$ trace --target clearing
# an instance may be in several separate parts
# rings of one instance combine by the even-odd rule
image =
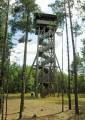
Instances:
[[[23,116],[22,120],[85,120],[85,95],[79,95],[79,103],[80,115],[78,116],[73,113],[75,113],[74,108],[74,98],[72,94],[72,110],[69,111],[68,108],[68,99],[66,95],[65,94],[64,101],[64,112],[62,112],[61,99],[61,97],[57,97],[57,94],[55,97],[51,96],[51,97],[49,96],[45,98],[39,98],[37,99],[33,98],[28,94],[26,94],[25,97],[25,105],[24,109]],[[18,116],[19,116],[20,100],[20,95],[18,94],[11,94],[9,95],[8,104],[8,114],[7,119],[10,120],[17,120]]]

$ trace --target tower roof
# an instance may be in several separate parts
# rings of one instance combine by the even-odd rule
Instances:
[[[35,25],[36,29],[36,33],[38,33],[39,28],[41,30],[45,29],[45,33],[46,32],[50,29],[55,29],[57,26],[57,16],[55,15],[49,14],[39,13],[35,13],[34,16]]]
[[[40,19],[40,20],[44,20],[51,21],[49,20],[56,21],[57,20],[57,16],[52,14],[48,14],[40,13],[35,13],[35,20]]]

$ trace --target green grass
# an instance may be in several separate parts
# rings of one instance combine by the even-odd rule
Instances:
[[[31,110],[31,107],[39,105],[40,106],[41,104],[41,107],[44,103],[44,106],[48,104],[49,106],[50,102],[52,106],[54,104],[56,105],[60,105],[60,107],[62,103],[62,99],[61,94],[58,98],[56,93],[55,97],[53,96],[48,96],[44,98],[40,98],[40,96],[37,100],[35,97],[31,97],[31,94],[30,93],[26,93],[25,96],[25,103],[26,107],[28,110],[28,112],[30,108]],[[65,120],[85,120],[85,94],[80,94],[78,95],[79,101],[79,106],[80,114],[79,116],[75,116],[74,111],[74,107],[75,109],[74,104],[74,96],[75,95],[71,94],[72,106],[72,111],[70,111],[71,115],[68,114],[68,112],[63,112],[63,116],[62,115],[62,113],[60,113],[59,117],[60,119],[58,120],[62,120],[61,117],[61,115],[63,118],[64,114],[65,116],[67,115],[69,119],[62,119]],[[9,106],[10,108],[9,113],[14,111],[11,111],[10,103],[11,105],[10,101],[11,102],[13,102],[12,104],[17,104],[18,106],[13,105],[15,106],[13,107],[15,107],[17,111],[19,110],[18,105],[19,107],[20,101],[20,94],[19,93],[15,94],[9,94],[8,101],[9,101]],[[65,106],[68,106],[68,98],[66,94],[64,94],[64,102]],[[54,120],[56,120],[56,117],[55,119],[51,118]],[[47,119],[49,120],[48,117]]]
[[[37,102],[37,101],[41,101],[39,102],[43,101],[52,103],[61,104],[62,102],[61,94],[59,97],[58,98],[56,93],[55,97],[53,96],[48,96],[44,98],[40,98],[40,96],[38,99],[33,96],[32,98],[30,94],[31,93],[26,93],[25,96],[25,100],[33,100]],[[85,94],[80,94],[78,95],[79,103],[81,105],[85,104]],[[18,93],[16,94],[9,94],[9,97],[7,98],[12,99],[20,99],[20,94]],[[64,104],[67,105],[68,105],[68,98],[66,94],[64,96]],[[72,105],[74,105],[74,94],[71,94],[71,97]]]

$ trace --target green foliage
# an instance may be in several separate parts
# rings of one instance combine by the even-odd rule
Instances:
[[[78,53],[77,55],[76,53],[76,59],[77,69],[78,71],[78,65],[82,65],[81,58]],[[71,67],[73,71],[74,62],[72,62]]]
[[[21,79],[22,67],[17,65],[15,62],[14,64],[10,65],[9,68],[9,77],[8,88],[8,92],[11,93],[17,93],[21,91]],[[30,68],[32,67],[28,66],[26,68],[26,86],[25,90],[26,92],[30,92],[35,91],[35,81],[36,77],[35,77],[36,75],[35,74],[36,72],[33,68],[30,75],[29,74]],[[61,73],[57,71],[56,74],[56,79],[55,83],[56,81],[55,86],[55,91],[60,93],[61,92],[61,88],[62,80]],[[78,76],[78,89],[79,93],[83,93],[85,91],[84,87],[85,89],[85,83],[84,76]],[[64,85],[64,91],[66,94],[68,87],[68,78],[67,74],[63,73],[64,77],[63,83]],[[71,79],[71,80],[71,91],[72,93],[74,88],[73,79]],[[5,84],[5,92],[6,90],[6,82]]]
[[[49,7],[51,7],[54,13],[58,12],[62,13],[64,10],[64,1],[62,0],[55,0],[55,3],[50,4]]]
[[[64,6],[64,1],[60,0],[56,0],[55,3],[50,4],[49,7],[51,7],[53,12],[57,17],[57,23],[58,25],[62,25],[63,22],[65,17]]]
[[[25,7],[28,13],[33,12],[37,12],[39,9],[38,5],[35,3],[35,0],[20,0],[21,2]]]
[[[83,75],[79,75],[81,76],[78,76],[78,92],[80,93],[84,93],[85,91],[85,79]]]
[[[34,91],[35,79],[35,71],[32,69],[31,73],[29,74],[31,68],[32,67],[28,66],[26,68],[26,92],[30,91]]]
[[[8,88],[8,92],[11,93],[16,93],[21,91],[21,86],[22,72],[22,67],[18,65],[15,63],[9,66],[9,73]],[[34,91],[34,86],[35,76],[35,72],[33,69],[30,75],[29,77],[30,66],[29,68],[27,65],[26,70],[26,74],[25,72],[26,76],[26,90],[25,88],[26,92]],[[6,85],[7,85],[5,82],[5,92],[6,90]]]
[[[7,27],[6,24],[8,23],[7,14],[10,14],[6,12],[9,12],[8,7],[9,9],[8,2],[9,1],[4,0],[0,0],[0,64],[2,64],[2,58],[4,47],[4,40],[7,39],[7,43],[6,48],[7,49],[6,52],[6,59],[8,59],[9,55],[10,55],[9,52],[12,47],[12,45],[13,45],[11,40],[12,36],[11,33],[8,33],[8,29],[6,31],[6,27],[8,28],[8,24]],[[7,36],[6,34],[7,31]],[[5,37],[6,35],[6,39]],[[1,66],[0,68],[1,70]],[[6,60],[6,61],[7,61],[8,60]]]
[[[76,22],[73,24],[73,29],[75,36],[76,37],[77,37],[82,34],[81,26]]]
[[[8,88],[8,92],[14,92],[12,93],[20,91],[20,84],[21,86],[20,77],[19,79],[21,70],[20,66],[18,66],[15,62],[14,64],[9,66],[9,75]],[[6,86],[6,83],[5,84]],[[5,88],[6,88],[6,87],[5,86]],[[5,90],[6,92],[6,89]]]
[[[84,93],[85,92],[85,73],[84,72],[85,72],[85,68],[84,68],[84,56],[83,56],[83,58],[80,57],[78,54],[76,55],[77,73],[79,74],[77,76],[78,77],[78,91],[79,93]],[[74,62],[72,62],[71,67],[73,71],[73,64],[74,64]],[[82,55],[85,55],[83,54],[85,52],[83,51],[84,49],[82,48]],[[84,40],[81,42],[84,43]],[[74,84],[72,86],[74,88]],[[80,70],[82,69],[83,71]],[[74,79],[72,78],[72,79]],[[71,76],[72,77],[72,76]],[[73,81],[72,81],[73,82]]]
[[[82,42],[83,46],[81,50],[81,51],[83,58],[82,60],[85,61],[85,39],[83,39]]]
[[[14,11],[13,14],[14,20],[13,18],[10,22],[11,27],[12,25],[12,33],[16,33],[18,29],[19,30],[23,32],[27,32],[25,31],[28,29],[28,32],[32,32],[33,30],[32,31],[33,27],[33,13],[36,12],[40,12],[40,8],[38,6],[35,2],[35,0],[20,0],[19,3],[20,4],[15,4],[14,10],[12,11]],[[28,24],[27,22],[27,16],[26,18],[27,14],[29,16],[28,19]],[[27,29],[26,26],[28,25],[28,27]]]

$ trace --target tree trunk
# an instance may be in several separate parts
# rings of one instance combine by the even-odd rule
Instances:
[[[74,63],[73,68],[74,77],[75,85],[74,91],[75,97],[75,113],[79,115],[79,111],[78,102],[78,94],[77,87],[78,89],[77,80],[77,70],[76,57],[75,48],[74,41],[73,32],[72,19],[70,5],[70,1],[68,0],[68,5],[69,11],[70,23],[71,35],[72,39],[73,53],[73,59]]]
[[[65,19],[66,27],[66,31],[67,45],[67,49],[68,63],[68,100],[69,104],[68,102],[69,108],[70,111],[71,109],[71,96],[70,83],[70,63],[69,50],[69,46],[68,33],[68,29],[67,20],[66,11],[66,7],[65,3],[66,5],[66,0],[64,0],[64,4],[65,14]]]
[[[27,12],[27,18],[26,31],[26,36],[25,40],[24,53],[24,57],[23,64],[22,75],[22,79],[21,77],[22,81],[22,86],[21,93],[21,97],[20,110],[19,119],[23,118],[22,117],[22,113],[24,110],[24,101],[25,87],[26,75],[25,76],[26,69],[26,65],[27,51],[27,47],[28,33],[28,24],[29,16]]]
[[[9,0],[8,0],[7,7],[8,5],[7,9],[6,16],[5,22],[6,20],[5,27],[5,33],[3,42],[3,46],[2,50],[3,48],[2,54],[2,58],[1,71],[1,78],[0,82],[1,80],[2,92],[2,97],[0,101],[1,103],[0,102],[1,106],[1,111],[2,113],[1,120],[5,119],[4,118],[4,87],[5,77],[6,71],[5,66],[6,68],[5,64],[6,66],[6,55],[7,51],[6,53],[7,47],[7,38],[8,24],[8,20],[9,6]]]
[[[61,85],[62,89],[61,87],[62,91],[62,113],[64,110],[64,82],[63,69],[63,30],[62,33],[62,81]]]
[[[38,66],[39,68],[38,63],[39,65],[38,61],[39,53],[38,47],[39,43],[39,39],[40,29],[39,30],[38,37],[37,46],[37,50],[36,63],[36,73],[35,86],[35,97],[38,98],[38,77],[39,73]],[[42,84],[41,86],[41,93],[42,91]]]
[[[10,59],[9,55],[10,51],[9,53],[9,47],[8,50],[8,56],[7,67],[7,71],[6,78],[7,76],[6,85],[6,101],[5,99],[6,103],[5,114],[5,120],[7,120],[7,116],[8,106],[8,90],[9,78],[9,69]]]

